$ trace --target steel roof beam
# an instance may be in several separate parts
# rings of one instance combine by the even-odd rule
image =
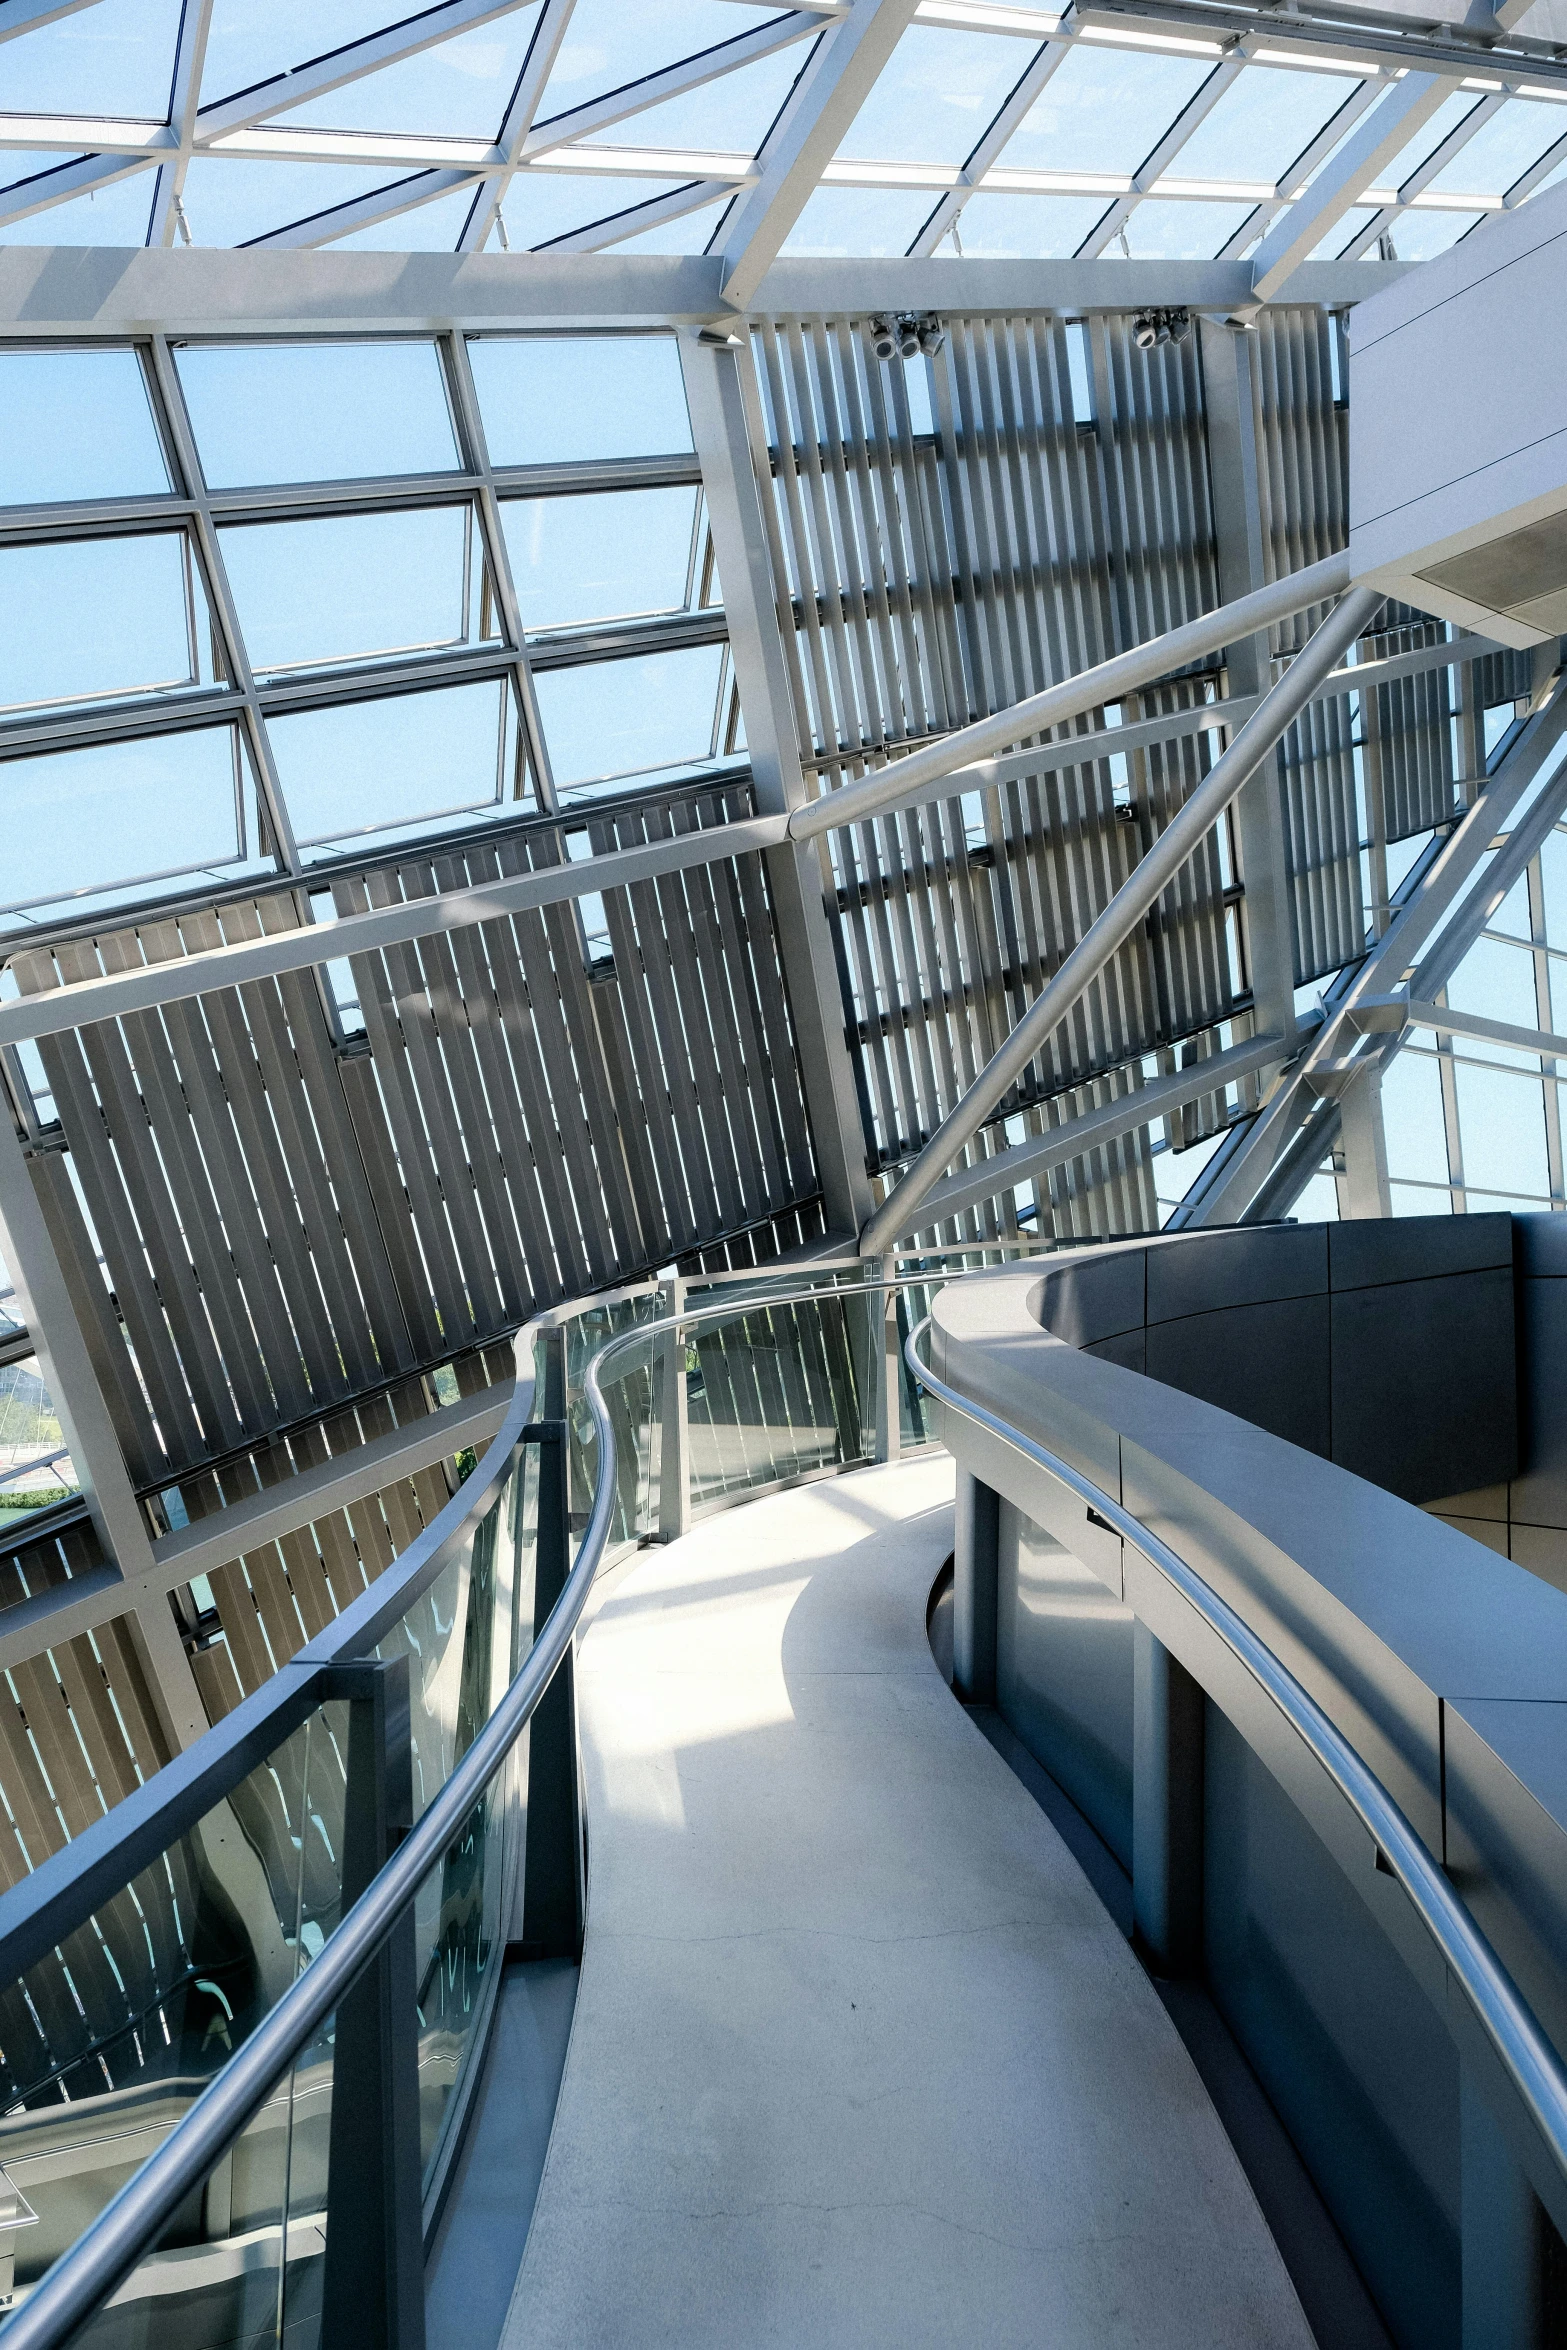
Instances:
[[[1411,71],[1371,108],[1301,196],[1278,216],[1253,256],[1250,310],[1274,297],[1344,217],[1361,203],[1366,193],[1459,84],[1455,77]]]

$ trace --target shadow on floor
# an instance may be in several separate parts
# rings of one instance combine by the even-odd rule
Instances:
[[[1392,2342],[1357,2268],[1292,2141],[1203,1983],[1150,1975],[1237,2155],[1321,2350],[1393,2350]],[[1131,1939],[1133,1919],[1131,1878],[1097,1832],[993,1706],[969,1705],[966,1712],[1045,1813],[1121,1932]],[[949,1686],[952,1680],[953,1569],[949,1559],[932,1587],[926,1626],[935,1660]]]
[[[498,2341],[521,2261],[542,2175],[574,2012],[579,1968],[570,1960],[508,1960],[502,1976],[484,2070],[438,2233],[426,2264],[426,2350],[490,2350]]]

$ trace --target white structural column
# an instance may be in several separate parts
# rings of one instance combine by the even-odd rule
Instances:
[[[680,338],[687,397],[699,454],[758,807],[764,815],[778,816],[805,803],[805,784],[747,408],[752,362],[748,346],[707,342],[689,333]],[[872,1208],[864,1131],[845,1034],[844,1011],[824,902],[821,856],[814,847],[785,839],[766,853],[766,866],[829,1229],[856,1233]]]
[[[1205,319],[1200,327],[1209,459],[1221,594],[1227,605],[1264,587],[1264,577],[1253,383],[1253,338]],[[1287,1059],[1295,1038],[1294,959],[1287,848],[1276,759],[1269,759],[1239,791],[1234,814],[1243,884],[1247,969],[1258,1030],[1278,1036]],[[1260,696],[1268,680],[1268,645],[1265,631],[1232,642],[1225,650],[1229,693],[1237,698]]]
[[[917,0],[854,0],[820,43],[759,155],[760,177],[732,214],[724,238],[722,298],[735,311],[748,309],[763,278],[900,38],[916,14]]]
[[[1252,264],[1252,302],[1255,307],[1276,297],[1283,284],[1357,204],[1458,85],[1457,77],[1409,70],[1358,123],[1347,140],[1298,199],[1280,214],[1260,244]]]
[[[893,1244],[959,1151],[997,1107],[1235,797],[1384,600],[1376,590],[1351,589],[1238,734],[1232,744],[1145,855],[1013,1029],[1010,1036],[931,1137],[860,1234],[861,1254],[871,1255]]]

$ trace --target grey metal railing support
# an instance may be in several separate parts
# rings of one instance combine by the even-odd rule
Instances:
[[[1547,2255],[1551,2221],[1481,2082],[1494,2068],[1477,2063],[1467,2048],[1460,2048],[1460,2132],[1461,2350],[1545,2350],[1549,2341]]]
[[[658,1540],[665,1543],[681,1538],[689,1529],[691,1508],[687,1336],[684,1329],[671,1327],[664,1336],[659,1359],[659,1401],[660,1447],[658,1502]],[[678,1275],[663,1284],[665,1312],[673,1318],[685,1312],[687,1283]]]
[[[895,1255],[887,1254],[882,1259],[881,1274],[888,1286],[867,1301],[873,1348],[874,1404],[874,1460],[878,1463],[897,1462],[901,1449],[901,1343],[898,1331]]]
[[[336,2013],[327,2199],[329,2219],[323,2281],[322,2338],[340,2350],[424,2350],[424,2269],[422,2233],[415,1913],[410,1903]],[[342,1893],[344,1911],[360,1898],[413,1823],[408,1659],[399,1658],[337,1667],[332,1678],[349,1701]]]
[[[523,1902],[523,1955],[527,1957],[581,1957],[585,1912],[585,1864],[573,1652],[569,1647],[530,1722]],[[571,1565],[568,1482],[569,1430],[565,1420],[549,1420],[529,1429],[538,1451],[538,1494],[533,1623],[544,1624],[565,1586]]]
[[[933,789],[959,770],[1111,702],[1278,621],[1343,593],[1352,583],[1348,555],[1332,556],[1053,686],[1005,710],[961,728],[789,813],[789,837],[803,840],[936,795]]]
[[[999,1569],[999,1495],[959,1464],[956,1477],[954,1531],[953,1685],[956,1694],[967,1703],[994,1704],[997,1694],[997,1620]]]
[[[1241,788],[1256,771],[1384,601],[1380,592],[1356,587],[1343,597],[1104,909],[1016,1025],[1010,1036],[919,1152],[861,1232],[861,1255],[878,1254],[914,1229],[917,1210],[953,1160],[1024,1073],[1111,958],[1139,924]]]
[[[1134,1624],[1132,1892],[1134,1937],[1157,1974],[1177,1976],[1198,1972],[1202,1958],[1204,1699],[1201,1687],[1139,1618]]]

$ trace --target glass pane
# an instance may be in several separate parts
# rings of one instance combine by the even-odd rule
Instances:
[[[1071,257],[1105,217],[1106,199],[981,193],[971,198],[960,215],[956,241],[965,255],[1030,258]],[[952,239],[941,250],[951,250]]]
[[[730,201],[726,196],[721,201],[705,205],[689,213],[615,241],[616,252],[652,252],[674,254],[704,252]]]
[[[97,4],[6,44],[5,70],[0,82],[5,108],[16,112],[91,115],[160,122],[168,117],[174,64],[174,47],[182,13],[181,0],[97,0]]]
[[[1481,103],[1480,95],[1460,90],[1452,93],[1379,176],[1378,190],[1396,191]],[[1373,108],[1364,121],[1373,120],[1379,108]],[[1378,106],[1387,104],[1385,97]]]
[[[705,646],[543,672],[536,677],[536,691],[556,783],[563,788],[694,763],[714,756],[718,692],[725,665],[725,647]]]
[[[631,210],[684,184],[679,180],[552,171],[542,168],[519,171],[506,195],[503,212],[511,246],[537,248],[585,226]]]
[[[691,576],[701,551],[693,541],[701,492],[691,487],[669,487],[595,495],[505,501],[501,507],[507,547],[524,627],[528,630],[685,608],[700,583]]]
[[[538,111],[541,122],[637,81],[667,65],[735,39],[779,12],[772,6],[737,6],[734,0],[639,0],[635,9],[627,9],[623,0],[577,0]]]
[[[1245,224],[1255,208],[1247,202],[1234,204],[1151,200],[1135,206],[1126,224],[1128,253],[1134,258],[1213,258]]]
[[[582,337],[483,337],[468,345],[492,462],[503,467],[688,452],[693,446],[676,343],[671,335]]]
[[[727,1322],[694,1325],[686,1354],[693,1506],[805,1471],[864,1458],[871,1382],[871,1347],[880,1330],[879,1299],[761,1310]]]
[[[453,251],[475,201],[471,185],[463,185],[451,192],[331,240],[334,249],[388,251]]]
[[[611,137],[646,149],[750,155],[760,147],[811,53],[811,42],[802,40],[642,110],[614,126]],[[735,9],[730,38],[744,29],[745,18]]]
[[[1245,69],[1182,146],[1170,166],[1171,175],[1184,180],[1217,179],[1279,183],[1294,162],[1361,85],[1344,77],[1259,66]]]
[[[63,904],[95,893],[194,874],[222,879],[248,856],[238,741],[233,728],[219,726],[0,762],[0,822],[7,845],[4,866],[5,910]]]
[[[129,349],[78,352],[30,351],[0,353],[0,409],[6,428],[0,435],[0,504],[21,504],[166,493],[170,486],[140,364]]]
[[[1003,152],[1005,166],[1126,175],[1135,171],[1205,80],[1212,67],[1189,59],[1077,43]]]
[[[1389,232],[1389,240],[1394,258],[1406,261],[1431,259],[1446,251],[1487,216],[1481,212],[1456,212],[1431,209],[1403,212],[1393,223]]]
[[[78,1481],[49,1389],[41,1376],[36,1356],[0,1366],[0,1512],[6,1513],[0,1522],[9,1534],[21,1516],[55,1504],[78,1491]]]
[[[1447,987],[1447,1000],[1453,1009],[1531,1029],[1539,1026],[1532,953],[1525,947],[1512,947],[1494,939],[1482,938],[1468,951]]]
[[[214,488],[452,470],[458,461],[441,368],[432,343],[408,342],[372,344],[301,343],[288,346],[186,346],[178,352],[178,367],[207,480]]]
[[[434,827],[516,812],[523,788],[522,758],[509,688],[503,680],[489,680],[417,694],[377,698],[332,708],[273,716],[267,726],[287,804],[301,845],[323,852],[374,832]]]
[[[904,255],[913,243],[940,199],[930,190],[914,192],[843,187],[818,188],[807,201],[782,248],[784,255],[853,256]]]
[[[1545,1198],[1550,1191],[1541,1080],[1481,1066],[1460,1058],[1456,1063],[1456,1082],[1465,1187]]]
[[[0,708],[17,709],[55,702],[188,689],[214,683],[219,674],[207,602],[189,539],[183,533],[18,545],[0,549],[0,603],[10,620],[0,639]]]
[[[238,246],[305,219],[313,219],[385,186],[398,175],[383,166],[332,162],[316,163],[222,156],[196,156],[189,165],[181,201],[194,244],[211,247]],[[451,456],[443,453],[437,464],[449,467]],[[399,470],[389,465],[376,470]]]
[[[289,111],[279,118],[283,127],[320,127],[415,134],[430,137],[498,137],[506,109],[537,27],[537,6],[524,5],[467,33],[446,40]]]
[[[1502,195],[1567,131],[1567,120],[1559,106],[1513,98],[1488,119],[1430,184],[1433,191]]]
[[[1393,1178],[1438,1185],[1449,1182],[1449,1166],[1438,1063],[1434,1055],[1407,1048],[1396,1055],[1384,1071],[1381,1088],[1389,1174]]]
[[[45,242],[69,245],[131,247],[145,245],[155,182],[154,172],[138,171],[80,196],[71,197],[0,227],[0,245],[35,245]],[[41,178],[29,192],[29,199],[46,200],[51,193],[47,181]]]
[[[323,664],[418,654],[497,638],[501,632],[472,509],[468,505],[227,527],[218,534],[252,666],[259,673]]]
[[[1022,42],[983,33],[916,28],[905,32],[838,149],[843,157],[959,164],[967,158],[1032,59],[1033,51]]]
[[[255,8],[246,0],[215,0],[206,51],[202,87],[203,105],[231,93],[250,89],[314,57],[326,54],[383,28],[389,20],[384,0],[269,0],[266,8]]]

